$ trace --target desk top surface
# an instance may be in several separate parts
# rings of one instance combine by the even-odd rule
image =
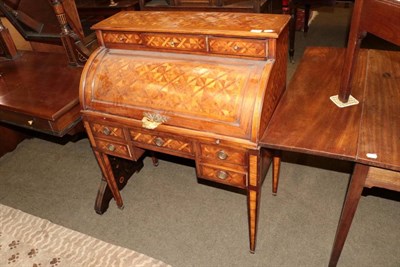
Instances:
[[[400,53],[374,50],[361,50],[354,76],[352,94],[360,103],[354,106],[339,109],[328,97],[338,94],[341,68],[343,63],[345,49],[337,48],[308,48],[287,90],[281,100],[260,143],[266,147],[354,161],[394,170],[400,170],[400,107],[399,103],[400,95]]]
[[[284,29],[290,20],[290,16],[279,14],[253,14],[234,12],[200,12],[178,11],[122,11],[94,25],[91,29],[98,30],[129,31],[154,32],[190,34],[212,34],[226,36],[234,36],[260,38],[277,38]]]

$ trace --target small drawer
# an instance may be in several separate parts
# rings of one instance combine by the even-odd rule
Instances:
[[[110,138],[117,139],[125,140],[123,130],[122,128],[113,126],[100,124],[96,123],[91,123],[90,125],[92,132],[94,136]]]
[[[199,177],[206,179],[207,179],[220,183],[226,184],[237,187],[242,188],[246,188],[247,185],[246,181],[246,177],[247,177],[246,173],[238,172],[221,167],[216,167],[200,164],[199,164],[197,169],[197,173]]]
[[[143,41],[145,46],[152,48],[173,50],[182,51],[191,51],[195,52],[206,51],[206,46],[205,37],[200,37],[187,35],[153,34],[143,34]]]
[[[192,143],[182,139],[174,137],[162,136],[155,134],[151,134],[137,130],[129,130],[132,141],[149,146],[151,146],[151,149],[157,150],[161,151],[166,149],[167,150],[176,152],[189,155],[193,155],[193,148]]]
[[[229,163],[241,165],[243,166],[247,165],[247,155],[246,151],[242,150],[238,150],[227,147],[219,146],[216,145],[200,144],[200,149],[201,157],[207,159],[209,159],[214,161],[218,161],[222,163]]]
[[[209,37],[209,51],[212,53],[219,54],[232,55],[254,57],[258,57],[263,58],[267,57],[267,40],[249,40],[230,38],[221,38]]]
[[[143,43],[140,34],[136,33],[128,32],[103,32],[102,36],[105,44],[131,44],[140,45]]]
[[[115,142],[111,142],[107,140],[103,140],[97,139],[95,140],[97,149],[101,150],[107,154],[111,154],[116,156],[120,156],[126,158],[131,158],[131,154],[128,145],[124,144],[120,144]]]

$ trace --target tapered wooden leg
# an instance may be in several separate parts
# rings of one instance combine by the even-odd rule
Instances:
[[[249,163],[249,181],[247,197],[248,199],[248,208],[249,228],[250,250],[251,254],[255,252],[257,230],[259,209],[260,204],[261,192],[260,178],[259,167],[259,157],[255,155],[250,155]]]
[[[329,265],[331,267],[337,266],[338,261],[344,245],[346,239],[354,216],[361,196],[362,191],[364,187],[368,172],[369,166],[356,163],[348,189],[343,207],[336,234],[335,239],[332,250]]]
[[[276,196],[278,187],[280,171],[281,157],[280,152],[275,152],[274,156],[273,157],[273,171],[272,188],[272,192],[274,196],[275,194]]]

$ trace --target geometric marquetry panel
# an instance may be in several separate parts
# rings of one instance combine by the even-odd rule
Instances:
[[[233,186],[242,188],[246,188],[246,174],[244,173],[235,172],[230,170],[226,170],[221,168],[215,168],[210,166],[199,164],[199,168],[197,171],[200,177],[208,179],[215,181],[219,183],[227,184]]]
[[[122,139],[124,139],[123,131],[122,128],[117,127],[107,126],[96,123],[91,123],[91,128],[93,132],[94,135],[102,136],[107,137],[112,137]]]
[[[268,14],[268,16],[257,14],[246,14],[238,12],[191,12],[189,16],[183,16],[181,12],[176,11],[170,12],[159,12],[155,15],[149,11],[142,11],[140,12],[121,12],[107,19],[102,21],[95,25],[94,29],[104,29],[112,27],[119,28],[128,28],[132,31],[144,31],[159,32],[161,28],[165,32],[176,32],[193,34],[198,32],[213,34],[223,34],[239,36],[271,37],[276,38],[285,27],[281,27],[288,22],[289,16],[275,15]],[[257,30],[255,33],[251,30]]]
[[[157,57],[148,56],[145,58],[141,56],[123,56],[117,53],[111,53],[103,59],[96,72],[97,79],[93,87],[92,101],[115,104],[126,107],[143,107],[168,111],[175,113],[233,123],[238,123],[238,119],[244,110],[241,110],[246,89],[252,82],[255,86],[260,80],[251,76],[258,62],[251,62],[244,65],[239,64],[203,62],[195,60],[185,61],[166,59],[161,60]],[[254,101],[253,97],[247,100]]]
[[[105,43],[112,43],[131,44],[141,44],[142,42],[140,35],[136,33],[113,32],[112,32],[104,32],[103,35],[103,39]]]
[[[176,138],[164,137],[166,136],[161,137],[156,135],[147,134],[139,131],[134,130],[130,130],[130,135],[133,141],[158,147],[172,150],[183,153],[192,155],[193,151],[192,144],[189,142],[184,141],[175,139]]]
[[[118,144],[114,143],[104,140],[96,139],[96,145],[98,149],[102,150],[115,155],[125,157],[130,157],[129,149],[128,149],[127,145]]]
[[[262,57],[266,57],[267,51],[266,41],[261,41],[251,40],[249,41],[241,39],[227,38],[210,38],[209,40],[210,52],[214,53],[236,55],[241,56]]]
[[[174,35],[156,34],[158,35],[152,34],[143,35],[144,44],[149,47],[169,49],[180,50],[202,51],[206,51],[206,43],[204,37],[197,37],[181,35]]]
[[[246,151],[237,150],[226,147],[222,147],[213,145],[200,144],[200,148],[201,156],[208,159],[215,160],[222,162],[232,163],[235,164],[246,165],[247,163],[247,155]]]

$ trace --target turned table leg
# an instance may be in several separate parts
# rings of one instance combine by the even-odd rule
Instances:
[[[336,266],[338,262],[341,253],[346,239],[354,216],[361,196],[362,191],[364,187],[368,172],[369,166],[361,164],[356,163],[350,182],[346,196],[338,226],[331,254],[329,265],[331,267]]]

